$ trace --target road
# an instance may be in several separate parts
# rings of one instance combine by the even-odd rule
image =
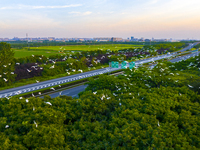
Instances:
[[[73,97],[78,97],[78,93],[79,93],[85,90],[85,88],[89,85],[83,85],[76,87],[62,91],[61,95],[73,96],[71,97],[75,98]],[[182,60],[185,60],[191,58],[189,57],[194,57],[200,54],[200,51],[197,52],[183,56],[170,60],[169,61],[173,63],[178,62]],[[57,93],[50,94],[51,97],[54,98],[60,95],[59,92]],[[154,68],[156,65],[153,65]]]
[[[64,77],[51,80],[41,82],[27,85],[14,88],[0,91],[0,98],[12,96],[22,94],[22,93],[33,92],[33,91],[45,88],[50,87],[61,84],[77,80],[81,79],[98,75],[113,71],[115,71],[120,69],[122,68],[114,68],[108,67],[106,68],[100,69],[86,72],[74,75]],[[167,54],[163,55],[154,57],[153,58],[149,58],[141,60],[135,62],[136,66],[141,64],[144,63],[150,62],[158,60],[165,58],[167,58],[177,54],[177,52],[173,52],[175,53]],[[188,50],[197,44],[198,43],[193,43],[195,44],[191,44],[187,47],[181,50],[181,51],[185,51]]]
[[[73,97],[78,97],[78,93],[79,93],[85,90],[85,88],[89,85],[83,85],[79,86],[65,90],[64,89],[61,93],[59,92],[51,94],[48,95],[51,96],[53,98],[57,97],[61,95],[73,96],[71,97],[75,98]],[[43,98],[43,97],[44,96],[40,97]]]
[[[183,56],[175,58],[176,59],[168,60],[173,63],[176,62],[177,62],[188,59],[191,57],[194,57],[199,55],[200,53],[200,51],[196,51],[198,52],[194,52],[194,53]]]

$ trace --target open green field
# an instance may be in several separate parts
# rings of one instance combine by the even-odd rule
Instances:
[[[127,48],[140,47],[144,47],[140,45],[121,44],[103,44],[101,45],[76,45],[58,46],[48,46],[34,47],[30,47],[29,51],[27,48],[21,49],[13,49],[15,53],[15,57],[18,58],[34,55],[43,55],[49,57],[47,56],[58,54],[62,54],[63,52],[68,53],[66,52],[77,51],[88,51],[101,49],[99,50],[105,50],[109,49],[112,50],[116,50],[116,51],[120,49]]]

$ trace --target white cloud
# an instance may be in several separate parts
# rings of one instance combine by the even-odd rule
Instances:
[[[83,12],[79,12],[71,11],[73,12],[69,12],[69,14],[74,14],[78,16],[83,16],[92,14],[92,12],[90,11]]]
[[[83,5],[81,4],[72,4],[70,5],[56,6],[37,6],[23,5],[18,5],[15,7],[7,6],[9,7],[1,7],[0,10],[15,9],[52,9],[61,8],[65,8],[78,7]]]

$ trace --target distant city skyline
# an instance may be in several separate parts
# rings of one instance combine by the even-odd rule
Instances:
[[[117,0],[86,0],[88,1],[80,0],[75,1],[69,0],[68,1],[62,0],[44,0],[42,1],[38,0],[30,1],[20,0],[16,1],[12,0],[0,1],[0,38],[12,38],[14,37],[25,38],[27,32],[29,37],[47,37],[72,38],[79,37],[83,38],[104,37],[121,37],[125,39],[132,36],[139,38],[143,37],[147,39],[155,38],[190,39],[200,39],[200,22],[199,18],[200,14],[200,0],[194,0],[190,1],[186,0],[170,0],[166,1],[160,0],[123,0],[125,1]]]

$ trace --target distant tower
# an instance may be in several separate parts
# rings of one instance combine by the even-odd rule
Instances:
[[[28,49],[29,49],[28,37],[28,33],[26,33],[26,37]]]
[[[26,39],[28,42],[28,33],[26,33]]]

